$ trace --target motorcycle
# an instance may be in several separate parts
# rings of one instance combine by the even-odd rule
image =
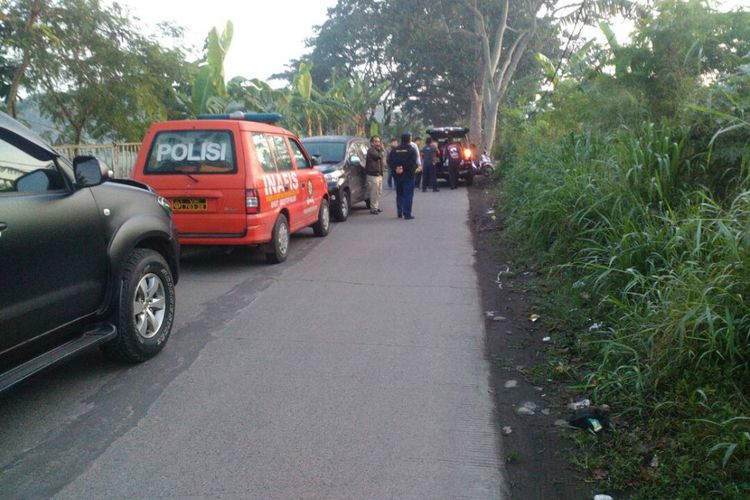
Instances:
[[[485,150],[478,161],[474,161],[474,174],[479,174],[485,177],[491,176],[494,171],[494,167],[491,159]]]

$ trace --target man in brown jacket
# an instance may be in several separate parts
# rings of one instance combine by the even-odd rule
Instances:
[[[379,202],[382,192],[382,183],[386,165],[385,151],[381,140],[377,135],[370,138],[370,146],[367,152],[365,167],[367,177],[368,195],[370,202],[370,214],[376,214],[380,213]]]

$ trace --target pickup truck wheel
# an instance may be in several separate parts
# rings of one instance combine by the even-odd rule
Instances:
[[[319,214],[317,222],[312,226],[315,235],[321,237],[325,236],[329,233],[330,225],[330,213],[328,201],[326,199],[322,199],[319,210]]]
[[[175,295],[175,285],[169,266],[158,252],[148,249],[134,249],[123,266],[119,301],[113,317],[119,333],[114,340],[102,346],[102,350],[109,358],[134,363],[141,362],[154,356],[164,347],[170,335],[174,317]]]
[[[334,205],[334,209],[333,214],[334,218],[337,222],[341,222],[345,221],[348,217],[350,210],[350,194],[346,191],[339,197],[339,201]]]
[[[279,263],[283,262],[287,259],[289,247],[290,237],[288,221],[284,214],[280,214],[275,222],[272,233],[271,247],[272,251],[266,253],[266,258],[269,263]]]

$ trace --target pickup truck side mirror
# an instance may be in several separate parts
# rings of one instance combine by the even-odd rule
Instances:
[[[104,177],[102,173],[102,167],[99,161],[94,156],[78,156],[73,159],[73,167],[75,176],[76,184],[79,188],[96,186],[100,184],[104,181]]]
[[[21,176],[14,181],[14,190],[20,193],[43,192],[50,190],[50,179],[52,171],[42,169],[38,169]]]
[[[321,164],[321,156],[319,155],[311,155],[311,164],[312,166],[316,166]]]

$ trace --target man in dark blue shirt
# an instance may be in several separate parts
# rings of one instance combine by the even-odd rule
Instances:
[[[395,181],[396,187],[397,215],[407,220],[413,219],[412,208],[415,184],[414,176],[417,165],[417,153],[415,149],[411,144],[411,135],[406,133],[401,136],[401,143],[397,146],[392,148],[388,156],[388,166]]]

